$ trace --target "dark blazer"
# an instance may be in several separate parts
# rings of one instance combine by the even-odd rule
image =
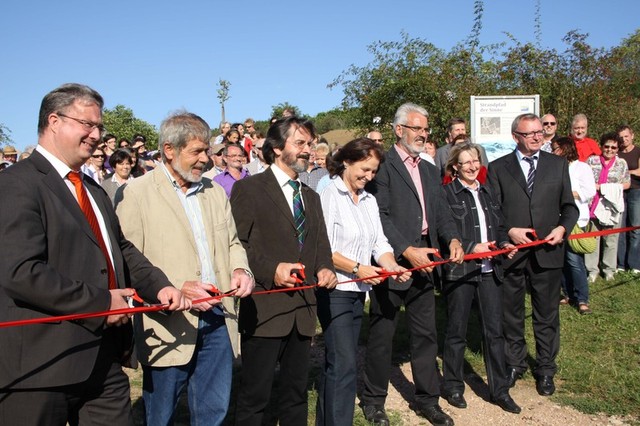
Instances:
[[[398,263],[409,268],[413,267],[401,255],[409,246],[420,247],[423,217],[420,201],[416,188],[394,145],[388,152],[375,177],[367,186],[367,190],[376,197],[379,207],[381,221],[385,235],[393,248]],[[429,245],[438,249],[443,246],[447,246],[452,238],[460,239],[459,233],[452,218],[440,180],[440,176],[437,168],[425,160],[419,162],[419,169],[421,178],[426,209]],[[381,286],[390,286],[395,290],[407,290],[411,284],[411,279],[404,283],[399,283],[391,278],[384,282]]]
[[[282,262],[293,263],[300,262],[304,264],[307,281],[312,282],[317,271],[324,268],[334,271],[332,262],[331,251],[319,197],[312,189],[303,184],[301,188],[305,211],[305,242],[301,253],[299,249],[296,231],[291,210],[273,172],[271,167],[262,173],[236,182],[232,190],[230,201],[239,237],[245,248],[251,269],[255,276],[257,291],[275,289],[274,276],[278,264]],[[253,296],[240,299],[239,329],[242,333],[259,337],[283,337],[290,333],[295,322],[300,335],[311,336],[315,335],[316,319],[316,299],[314,290],[306,290]]]
[[[495,203],[488,188],[480,184],[478,191],[481,207],[484,213],[486,222],[487,236],[485,240],[481,240],[479,220],[476,203],[473,194],[458,179],[454,179],[450,184],[444,186],[444,190],[455,221],[462,238],[461,242],[466,253],[472,253],[478,243],[490,241],[495,241],[497,246],[510,241],[504,226],[504,219],[499,205]],[[460,280],[482,282],[481,269],[482,259],[464,262],[460,265],[450,264],[443,265],[444,278],[449,281]],[[503,277],[501,264],[502,256],[493,258],[493,269],[496,276],[500,281]],[[443,255],[448,256],[448,247],[443,247]]]
[[[507,231],[513,227],[534,228],[539,238],[544,238],[554,228],[562,224],[568,236],[577,220],[579,215],[572,193],[567,161],[563,158],[540,150],[536,168],[536,176],[531,196],[526,189],[526,180],[515,151],[490,163],[487,183],[496,200],[501,206]],[[504,259],[503,264],[504,268],[525,266],[525,255],[533,251],[540,266],[544,268],[559,268],[563,267],[564,251],[564,243],[554,246],[546,244],[518,252],[513,259]]]
[[[107,310],[110,305],[107,276],[107,264],[94,235],[76,200],[56,170],[39,152],[35,151],[29,158],[0,173],[0,288],[0,321],[18,320],[50,316]],[[85,320],[6,328],[0,328],[0,345],[3,351],[0,361],[0,388],[4,390],[60,386],[82,382],[88,378],[96,361],[103,333],[105,317]],[[169,284],[166,276],[147,261],[133,245],[124,238],[110,200],[101,187],[90,178],[85,178],[84,183],[96,202],[107,226],[111,245],[118,286],[122,288],[132,283],[145,300],[155,302],[158,290]],[[111,330],[115,334],[130,335],[130,325]]]

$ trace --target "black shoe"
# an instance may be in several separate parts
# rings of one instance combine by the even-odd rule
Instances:
[[[467,403],[462,393],[456,392],[445,397],[445,398],[449,404],[457,408],[458,408],[462,409],[467,408]]]
[[[509,395],[494,399],[491,401],[504,410],[511,413],[518,414],[521,412],[521,409]]]
[[[417,414],[425,418],[432,424],[435,426],[454,426],[454,420],[444,412],[439,405],[433,405],[435,406],[422,407],[417,410]]]
[[[389,419],[385,411],[384,406],[376,405],[366,405],[362,407],[364,416],[367,421],[375,425],[389,426]]]
[[[515,385],[516,381],[522,378],[523,374],[524,373],[520,372],[515,368],[512,368],[512,367],[507,369],[507,380],[509,388],[511,388]]]
[[[555,391],[555,385],[552,376],[539,376],[536,381],[536,389],[539,395],[544,396],[552,396]]]

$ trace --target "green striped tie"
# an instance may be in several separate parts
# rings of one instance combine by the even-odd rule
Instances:
[[[293,199],[293,210],[294,222],[296,227],[298,242],[301,251],[304,243],[304,231],[305,217],[301,194],[300,191],[300,182],[291,180],[289,180],[288,183],[294,190]]]

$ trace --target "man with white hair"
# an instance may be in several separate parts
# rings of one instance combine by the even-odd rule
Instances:
[[[435,425],[452,426],[454,421],[439,407],[440,388],[436,363],[438,349],[435,316],[434,277],[432,263],[434,255],[442,245],[447,245],[453,261],[461,264],[464,255],[459,234],[444,193],[436,167],[421,159],[430,131],[427,110],[417,105],[408,102],[397,109],[393,126],[397,141],[389,150],[375,177],[365,188],[377,198],[383,230],[395,252],[399,265],[411,269],[420,267],[408,281],[401,283],[392,278],[374,287],[370,294],[370,326],[365,367],[364,384],[361,400],[365,418],[374,424],[390,425],[384,407],[388,391],[391,363],[392,343],[400,310],[404,306],[411,336],[411,360],[417,413]]]

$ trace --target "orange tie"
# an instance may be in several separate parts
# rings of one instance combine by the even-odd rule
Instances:
[[[108,281],[109,289],[117,289],[116,285],[115,272],[110,259],[107,248],[101,233],[97,218],[93,209],[85,188],[83,186],[81,177],[79,172],[71,171],[67,177],[74,184],[78,202],[99,244],[101,250],[106,259],[108,267]]]

